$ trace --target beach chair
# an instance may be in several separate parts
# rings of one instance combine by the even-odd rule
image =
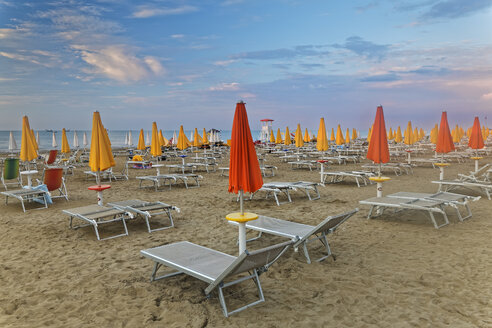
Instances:
[[[250,195],[250,200],[259,192],[266,192],[265,198],[267,199],[273,196],[278,206],[282,204],[289,203],[293,202],[289,191],[296,191],[299,189],[306,193],[309,200],[315,200],[320,199],[319,189],[317,189],[318,183],[313,182],[301,181],[296,182],[274,182],[264,183],[262,187],[258,190]],[[280,202],[278,196],[283,193],[287,198],[288,201]],[[314,196],[311,196],[310,192],[314,192]]]
[[[68,195],[63,175],[63,168],[58,167],[56,168],[48,168],[44,170],[43,175],[43,182],[46,186],[51,195],[51,198],[65,198],[68,202]],[[54,196],[53,193],[54,191],[58,191],[59,195]],[[41,181],[38,180],[38,184],[41,184]]]
[[[296,161],[292,161],[287,163],[291,165],[291,169],[298,168],[296,169],[307,168],[311,171],[312,171],[313,166],[316,170],[316,161],[306,160],[300,160]]]
[[[112,167],[111,167],[106,170],[102,171],[99,172],[100,180],[109,180],[110,183],[112,180],[116,180],[113,173]],[[88,171],[84,171],[84,173],[86,176],[86,180],[92,177],[95,179],[97,178],[97,172]]]
[[[58,150],[54,149],[56,150],[50,150],[48,155],[49,156],[45,157],[45,162],[43,163],[47,166],[53,165],[56,161],[58,152]]]
[[[170,228],[174,226],[173,220],[171,212],[172,210],[180,212],[180,208],[159,201],[149,202],[136,199],[131,199],[133,200],[128,200],[108,203],[108,205],[129,212],[133,213],[135,216],[139,216],[143,217],[146,223],[149,233]],[[171,224],[159,228],[151,229],[149,220],[162,214],[166,214]]]
[[[275,170],[279,169],[275,166],[271,165],[261,165],[260,168],[261,174],[262,172],[263,177],[274,177],[275,175]]]
[[[225,317],[244,310],[265,301],[259,277],[262,273],[266,272],[271,265],[292,245],[292,241],[282,243],[253,251],[246,251],[238,256],[233,256],[186,241],[182,241],[153,248],[142,250],[140,254],[155,262],[151,277],[151,282],[184,273],[208,284],[204,291],[208,298],[212,292],[217,291],[220,303]],[[233,310],[229,310],[226,302],[224,290],[229,287],[252,279],[256,287],[260,298]],[[177,271],[158,276],[156,276],[157,272],[163,265]]]
[[[19,160],[18,158],[6,158],[3,165],[2,169],[1,180],[6,191],[9,185],[18,186],[22,187],[22,183],[20,175]]]
[[[325,246],[327,254],[315,260],[318,262],[322,261],[331,255],[335,261],[335,256],[331,250],[326,235],[334,232],[338,227],[352,216],[360,210],[356,207],[355,209],[344,213],[333,216],[329,216],[316,226],[308,225],[280,219],[264,216],[259,216],[258,219],[246,222],[246,228],[259,232],[258,236],[246,241],[251,241],[259,239],[263,233],[270,234],[291,239],[294,243],[293,246],[296,253],[298,248],[302,246],[308,265],[311,261],[307,245],[318,240]],[[239,225],[234,221],[229,221],[230,224]]]
[[[397,212],[405,210],[419,210],[428,213],[435,228],[438,229],[450,223],[444,209],[444,206],[448,205],[448,202],[435,199],[413,199],[394,197],[389,197],[375,197],[359,201],[360,204],[368,205],[372,206],[367,217],[369,219],[382,215],[386,209],[391,208]],[[441,214],[445,223],[439,224],[436,221],[435,214]]]
[[[480,196],[476,197],[460,194],[445,192],[440,192],[432,194],[430,193],[406,192],[399,192],[387,195],[387,197],[391,197],[413,199],[427,199],[434,200],[445,201],[456,210],[457,215],[460,221],[464,221],[472,216],[471,210],[469,206],[469,201],[477,201],[481,198]],[[458,207],[458,205],[464,206],[466,212],[465,216],[462,215]]]
[[[8,205],[8,198],[11,197],[19,200],[22,206],[23,212],[26,212],[24,201],[31,202],[37,202],[44,206],[43,208],[48,208],[48,191],[39,187],[34,187],[32,188],[26,188],[1,192],[1,194],[6,195],[6,205]]]
[[[366,171],[324,171],[322,174],[322,184],[326,184],[327,177],[331,177],[330,183],[338,183],[343,181],[347,178],[353,178],[359,188],[362,182],[366,187],[368,184],[372,184],[372,181],[368,179],[376,174]]]
[[[132,214],[126,211],[110,206],[94,204],[65,210],[61,211],[69,216],[69,225],[70,229],[76,229],[87,226],[93,226],[98,241],[99,240],[105,240],[128,235],[128,232],[125,220],[133,218]],[[99,229],[99,225],[120,221],[122,222],[124,229],[124,233],[103,238],[100,238]],[[73,219],[75,218],[87,222],[87,224],[77,225],[79,226],[73,226]]]
[[[176,185],[178,181],[182,181],[187,189],[191,188],[200,187],[200,183],[199,180],[204,178],[200,175],[191,173],[186,173],[184,174],[163,174],[152,176],[142,176],[136,177],[140,182],[139,188],[142,188],[142,183],[145,181],[152,181],[156,192],[161,185],[166,185],[167,181],[170,189],[172,188],[172,185]],[[188,181],[194,181],[195,183],[194,185],[190,185]],[[165,183],[161,184],[162,180]]]
[[[491,165],[487,163],[481,167],[476,171],[470,171],[469,174],[458,174],[458,179],[461,181],[472,181],[474,182],[479,181],[483,181],[487,179],[488,179],[487,172],[490,166]]]
[[[432,183],[439,184],[438,192],[443,191],[447,192],[454,190],[458,188],[462,188],[480,192],[485,195],[486,195],[489,200],[491,200],[492,183],[487,181],[472,181],[450,180],[438,180],[436,181],[431,181]]]

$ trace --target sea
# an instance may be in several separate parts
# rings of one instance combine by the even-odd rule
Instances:
[[[61,149],[61,142],[62,134],[61,130],[34,130],[35,137],[39,132],[39,140],[38,145],[40,150]],[[127,135],[131,131],[132,137],[131,141],[133,146],[137,146],[140,130],[107,130],[113,148],[119,148],[128,147],[125,141]],[[86,134],[87,138],[87,144],[86,148],[90,148],[91,134],[90,130],[69,130],[67,133],[67,137],[70,147],[73,148],[74,142],[74,132],[76,131],[80,148],[84,148],[83,141],[83,135]],[[9,141],[10,131],[0,131],[0,152],[9,152]],[[20,151],[21,143],[21,131],[12,131],[17,145],[15,152]],[[231,138],[231,130],[220,130],[220,139],[224,141]],[[165,138],[170,139],[173,137],[174,130],[163,130],[162,133]],[[252,130],[251,132],[254,140],[258,139],[260,134],[260,130]],[[186,137],[191,140],[194,130],[185,130]],[[144,130],[144,135],[146,138],[147,132],[151,138],[151,131]],[[55,134],[56,146],[53,145],[53,133]],[[203,132],[203,129],[199,131],[200,136]],[[175,132],[178,134],[179,130]]]

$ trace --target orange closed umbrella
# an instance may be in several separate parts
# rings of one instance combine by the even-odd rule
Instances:
[[[161,142],[159,134],[157,127],[156,122],[152,122],[152,132],[151,147],[150,152],[153,157],[157,157],[162,155]]]
[[[480,127],[480,125],[479,118],[475,116],[474,122],[471,133],[468,145],[471,148],[476,150],[476,156],[471,158],[475,160],[475,171],[478,171],[478,160],[482,158],[478,156],[478,149],[484,148],[483,133]]]
[[[138,143],[137,148],[139,150],[145,150],[146,146],[145,148],[144,132],[142,128],[140,131]]]
[[[386,130],[385,126],[384,115],[382,106],[378,106],[375,119],[373,126],[371,138],[368,149],[367,155],[366,157],[376,163],[388,163],[390,158],[389,151]],[[380,176],[380,170],[379,173]]]
[[[441,120],[439,128],[437,141],[436,148],[436,152],[439,153],[443,153],[441,154],[447,153],[455,149],[455,148],[452,137],[450,131],[447,118],[447,113],[448,112],[444,111],[442,113]]]
[[[61,152],[64,153],[70,153],[70,149],[67,137],[65,128],[63,128],[62,131],[62,139]]]
[[[98,185],[100,185],[100,180],[99,175],[100,171],[103,171],[111,167],[115,166],[115,163],[108,134],[102,123],[99,112],[95,111],[93,115],[93,119],[91,141],[89,164],[91,171],[98,173],[97,175]]]
[[[328,143],[324,118],[320,118],[320,122],[318,131],[316,147],[318,151],[327,151],[328,149]]]
[[[291,143],[291,138],[290,134],[289,129],[287,126],[286,129],[284,143],[286,145],[291,145],[292,141]]]

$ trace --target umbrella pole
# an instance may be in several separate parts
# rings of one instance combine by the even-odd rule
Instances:
[[[246,226],[245,222],[238,222],[239,230],[239,255],[240,255],[245,252],[246,248]],[[242,217],[244,215],[243,200],[244,195],[243,194],[243,190],[240,190],[240,213]]]
[[[29,174],[27,174],[28,188],[31,188],[32,184],[31,179],[31,175]],[[27,170],[29,173],[30,169],[30,163],[31,162],[27,161]]]
[[[102,206],[103,204],[103,197],[102,192],[100,189],[97,193],[98,205]],[[99,187],[101,187],[100,176],[100,170],[98,170],[96,176],[96,182]]]

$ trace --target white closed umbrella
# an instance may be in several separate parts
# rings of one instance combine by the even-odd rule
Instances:
[[[84,149],[88,144],[88,142],[86,132],[84,132],[83,137],[83,143]]]
[[[10,131],[9,140],[9,151],[13,152],[13,151],[17,149],[17,145],[12,131]]]
[[[146,145],[150,145],[151,143],[150,137],[149,135],[149,131],[147,131],[146,136]]]
[[[128,133],[128,146],[132,146],[133,145],[132,134],[131,129]]]
[[[53,130],[52,135],[52,146],[53,148],[57,148],[57,143],[55,133]]]
[[[178,140],[175,129],[173,133],[173,139],[172,137],[173,142],[172,143],[173,145],[177,145]]]
[[[74,131],[73,142],[73,147],[77,148],[79,147],[79,143],[78,136],[76,131]]]
[[[191,131],[189,140],[192,144],[194,140],[194,135],[193,131]]]
[[[39,132],[38,130],[36,133],[36,141],[39,146],[39,139],[40,141]]]
[[[124,142],[125,146],[128,145],[128,135],[129,134],[125,133],[125,137]]]

